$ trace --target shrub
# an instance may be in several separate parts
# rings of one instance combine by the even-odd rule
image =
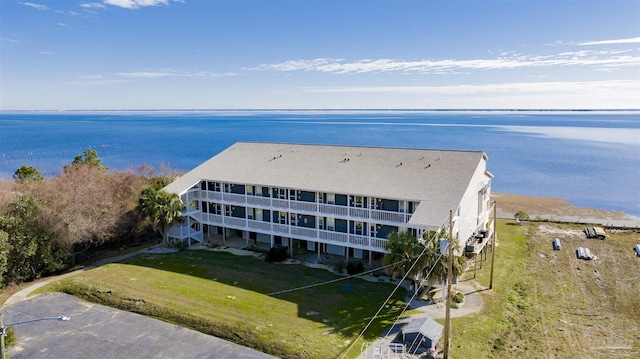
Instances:
[[[279,262],[281,262],[287,259],[288,252],[286,247],[279,246],[275,246],[270,249],[267,253],[265,259],[268,263]]]
[[[176,248],[180,251],[184,251],[184,250],[188,249],[189,246],[187,241],[182,240],[175,243],[174,246]]]
[[[527,212],[521,210],[514,214],[514,218],[519,221],[526,221],[530,219],[530,218]]]
[[[461,292],[455,292],[455,293],[452,297],[452,301],[456,303],[462,303],[464,300],[464,294]]]
[[[16,344],[17,339],[15,331],[12,327],[7,327],[5,333],[5,339],[4,337],[5,348],[7,349]]]
[[[340,261],[338,261],[334,266],[334,271],[338,273],[343,273],[345,266],[344,262]]]
[[[347,274],[352,275],[358,274],[363,272],[364,270],[364,264],[360,261],[351,261],[347,264],[346,268]]]

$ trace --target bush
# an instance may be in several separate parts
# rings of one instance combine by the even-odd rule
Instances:
[[[4,341],[5,345],[5,349],[7,349],[16,344],[17,339],[15,331],[12,327],[7,327],[9,328],[6,328]]]
[[[530,218],[527,212],[521,210],[514,214],[514,218],[519,221],[526,221],[530,219]]]
[[[265,258],[266,262],[270,263],[277,262],[281,262],[287,259],[288,253],[287,247],[277,246],[275,246],[270,249],[267,253]]]
[[[464,300],[464,294],[461,292],[455,292],[455,293],[452,297],[452,301],[456,303],[462,303]]]
[[[338,273],[343,273],[345,266],[344,262],[340,261],[338,261],[334,266],[334,271]]]
[[[364,264],[360,261],[351,261],[347,264],[346,268],[347,274],[352,275],[358,274],[363,272],[364,270]]]
[[[189,246],[187,241],[182,240],[175,243],[174,246],[176,248],[180,251],[184,251],[184,250],[188,249]]]

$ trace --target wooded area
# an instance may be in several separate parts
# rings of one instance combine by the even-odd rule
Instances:
[[[83,156],[79,155],[57,175],[51,178],[44,179],[35,168],[24,166],[16,170],[13,181],[0,182],[0,288],[59,272],[87,260],[91,254],[104,249],[119,249],[127,245],[156,239],[150,223],[137,208],[139,197],[145,185],[160,188],[175,177],[174,171],[163,167],[158,175],[153,168],[142,167],[136,172],[110,172],[100,162],[94,150],[86,150]]]

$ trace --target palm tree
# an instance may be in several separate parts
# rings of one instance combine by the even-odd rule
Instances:
[[[415,289],[418,290],[426,259],[425,252],[425,247],[420,243],[416,237],[407,232],[393,232],[388,235],[388,240],[384,247],[387,252],[383,259],[383,265],[390,265],[388,271],[394,280],[400,275],[406,275],[414,281]]]
[[[143,216],[151,219],[154,230],[161,233],[163,240],[163,246],[168,247],[168,234],[169,230],[174,223],[178,223],[183,220],[182,211],[185,207],[179,196],[177,194],[155,189],[154,187],[148,186],[142,190],[138,203],[138,208]]]
[[[427,277],[427,283],[430,288],[437,283],[446,283],[447,279],[448,257],[448,251],[444,253],[441,253],[440,246],[440,239],[442,238],[446,239],[446,235],[438,235],[438,233],[433,231],[427,231],[423,236],[424,242],[427,249],[425,255],[427,257],[423,275]],[[454,278],[460,276],[466,267],[466,258],[463,256],[454,256],[452,258],[452,274]]]

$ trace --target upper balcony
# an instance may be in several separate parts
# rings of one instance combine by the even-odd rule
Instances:
[[[244,206],[273,210],[281,210],[287,212],[294,212],[302,214],[318,215],[339,218],[353,218],[360,219],[364,221],[373,221],[381,223],[387,222],[396,225],[406,223],[410,220],[412,214],[403,212],[393,211],[389,211],[359,207],[352,207],[341,205],[275,198],[251,195],[208,191],[202,190],[199,195],[198,199],[224,204]]]

